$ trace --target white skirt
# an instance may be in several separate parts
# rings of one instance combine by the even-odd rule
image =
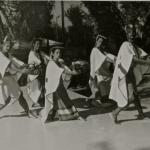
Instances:
[[[34,103],[37,103],[40,97],[42,89],[40,85],[40,81],[39,83],[38,79],[34,79],[34,80],[28,83],[28,94],[31,99]]]
[[[15,101],[19,99],[21,92],[21,91],[20,87],[15,79],[11,76],[5,76],[0,84],[0,104],[5,104],[5,103],[9,96],[11,99],[11,101]]]

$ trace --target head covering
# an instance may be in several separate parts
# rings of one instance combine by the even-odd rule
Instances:
[[[35,43],[37,41],[42,42],[42,38],[33,38],[33,43]]]
[[[107,39],[106,36],[99,34],[96,36],[96,41],[100,38],[104,39],[105,41]]]
[[[64,47],[56,45],[55,45],[50,48],[50,52],[52,52],[56,50],[56,49],[60,49],[60,50],[64,49]]]
[[[13,43],[11,39],[9,38],[11,37],[6,36],[5,37],[3,41],[3,44],[9,43],[12,47]]]

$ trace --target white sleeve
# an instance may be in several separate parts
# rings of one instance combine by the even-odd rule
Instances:
[[[9,59],[4,55],[0,52],[0,73],[3,79],[3,77],[7,69],[9,64],[11,63],[10,59]]]

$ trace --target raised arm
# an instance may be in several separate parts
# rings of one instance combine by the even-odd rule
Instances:
[[[138,63],[144,65],[150,65],[150,61],[146,60],[140,59],[134,56],[133,58],[133,62]]]
[[[28,67],[28,65],[23,63],[23,62],[19,60],[12,56],[11,56],[8,58],[12,61],[11,62],[9,66],[10,70],[13,70],[17,72],[24,73],[28,73],[29,70],[27,69]]]
[[[64,72],[69,75],[79,75],[80,73],[75,70],[70,70],[66,65],[64,68]]]

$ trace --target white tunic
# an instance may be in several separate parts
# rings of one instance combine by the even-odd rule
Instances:
[[[28,86],[28,92],[29,96],[34,103],[37,103],[41,94],[41,86],[39,80],[37,79],[38,75],[28,75],[28,83],[29,81]],[[28,59],[28,64],[32,65],[36,65],[34,66],[41,64],[41,60],[37,57],[34,51],[30,51]]]
[[[91,64],[90,69],[90,75],[94,80],[95,74],[96,76],[96,71],[101,67],[104,62],[106,58],[106,57],[103,53],[99,52],[101,51],[96,48],[93,48],[90,56],[90,66]]]
[[[7,72],[11,73],[12,70],[14,74],[13,68],[11,64],[11,62],[1,51],[0,53],[0,76],[1,74],[0,81],[0,104],[5,104],[6,101],[8,97],[10,97],[12,101],[17,100],[20,96],[20,88],[17,82],[15,77],[16,73],[16,71],[14,76],[13,77],[10,73],[10,75],[4,74]]]
[[[41,64],[41,60],[37,57],[34,51],[30,51],[28,59],[28,64],[32,65],[36,65],[34,66]],[[37,75],[28,75],[28,80],[31,81],[37,78],[39,76]]]
[[[112,81],[109,98],[115,100],[118,104],[119,107],[123,107],[127,105],[128,104],[129,96],[127,92],[127,89],[126,76],[129,70],[132,63],[133,57],[133,56],[137,56],[135,52],[132,44],[128,42],[124,42],[121,46],[117,57],[115,68],[113,76]],[[149,67],[142,65],[138,64],[134,67],[136,67],[134,71],[136,71],[136,75],[134,72],[135,75],[136,83],[138,85],[142,79],[143,72],[144,73],[147,69]],[[140,56],[141,57],[148,55],[141,49],[139,48],[137,49]]]
[[[64,69],[59,67],[53,60],[50,60],[47,66],[46,73],[46,79],[45,86],[46,92],[45,96],[46,95],[50,94],[56,91],[60,81],[60,78],[64,70]]]
[[[90,86],[91,86],[92,93],[91,98],[94,97],[96,91],[98,90],[96,85],[100,84],[104,81],[106,86],[104,87],[103,85],[103,91],[104,92],[100,91],[103,96],[103,94],[106,95],[103,93],[109,93],[110,85],[110,77],[111,75],[108,69],[108,65],[111,65],[107,63],[106,62],[106,58],[109,58],[113,63],[115,59],[115,56],[111,54],[106,53],[105,51],[104,55],[99,49],[95,47],[94,49],[93,47],[90,57],[90,75],[94,80]],[[96,78],[97,83],[95,83],[95,76]]]

